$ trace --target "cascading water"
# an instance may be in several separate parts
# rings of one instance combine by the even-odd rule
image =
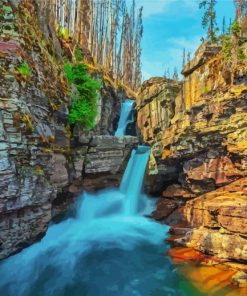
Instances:
[[[125,135],[125,133],[128,123],[132,121],[129,117],[130,117],[134,102],[133,100],[126,100],[122,102],[121,107],[121,112],[119,121],[117,131],[116,129],[115,136],[116,136],[120,137]]]
[[[167,232],[167,227],[157,223],[141,215],[149,204],[146,197],[141,194],[142,183],[149,154],[149,148],[142,146],[133,151],[121,184],[120,189],[107,189],[94,194],[84,193],[77,205],[77,212],[75,217],[71,217],[58,224],[50,226],[46,235],[41,241],[33,245],[16,255],[2,261],[0,265],[0,296],[47,296],[51,295],[62,296],[130,296],[167,295],[201,295],[199,294],[191,294],[191,289],[187,294],[183,282],[176,272],[168,257],[163,254],[168,247],[164,242],[164,238]]]
[[[125,214],[130,215],[136,214],[138,209],[138,204],[143,182],[145,171],[146,166],[149,156],[150,152],[150,148],[146,146],[139,146],[137,150],[133,150],[131,157],[125,172],[121,183],[120,190],[125,196],[124,208]]]

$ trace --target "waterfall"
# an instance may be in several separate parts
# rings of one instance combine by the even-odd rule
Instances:
[[[120,188],[119,190],[113,189],[109,189],[100,191],[99,194],[92,195],[88,193],[84,193],[84,197],[81,202],[81,204],[78,208],[78,218],[87,221],[95,219],[98,217],[109,216],[110,214],[126,216],[131,216],[138,215],[138,211],[142,210],[148,205],[148,201],[141,193],[146,166],[150,155],[150,148],[147,146],[138,146],[137,149],[133,149],[131,156],[121,182]]]
[[[150,151],[149,147],[140,146],[135,150],[133,150],[119,189],[115,188],[107,189],[94,193],[83,193],[76,204],[76,215],[69,217],[58,224],[51,225],[43,239],[15,255],[0,262],[0,295],[21,296],[67,295],[72,296],[86,295],[91,296],[112,296],[116,295],[127,296],[143,296],[154,295],[153,292],[162,287],[165,295],[176,287],[177,275],[171,272],[172,267],[169,259],[163,255],[168,246],[163,243],[169,227],[157,223],[142,215],[150,205],[146,196],[141,192],[143,180]]]
[[[150,153],[150,148],[146,146],[138,146],[138,148],[132,151],[132,154],[125,172],[121,183],[120,190],[125,196],[124,209],[125,207],[125,214],[129,214],[132,215],[137,213],[138,207],[138,202],[140,195],[147,163]]]
[[[126,128],[128,124],[129,123],[134,120],[129,118],[131,114],[131,112],[133,108],[134,101],[132,100],[125,100],[121,105],[121,110],[120,117],[117,130],[116,129],[115,136],[116,136],[120,137],[125,135]]]

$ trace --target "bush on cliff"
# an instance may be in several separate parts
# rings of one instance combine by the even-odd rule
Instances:
[[[90,129],[94,127],[95,123],[95,119],[97,115],[97,107],[98,99],[99,95],[100,83],[92,78],[87,71],[87,67],[85,64],[79,63],[73,65],[68,63],[64,67],[68,82],[72,89],[72,102],[68,119],[70,124],[81,124],[83,128]]]

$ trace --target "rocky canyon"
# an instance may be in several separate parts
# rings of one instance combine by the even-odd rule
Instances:
[[[162,193],[163,197],[159,202],[157,210],[154,217],[167,223],[173,225],[183,221],[187,226],[183,227],[184,236],[175,240],[178,244],[190,246],[207,254],[212,254],[224,259],[246,261],[247,257],[246,249],[247,245],[246,228],[247,223],[246,168],[247,129],[246,114],[247,108],[246,61],[241,61],[237,64],[232,81],[230,81],[231,70],[225,63],[221,48],[207,45],[202,45],[198,50],[193,60],[183,70],[184,80],[180,83],[162,78],[153,78],[143,84],[140,91],[137,102],[138,116],[138,125],[142,132],[143,140],[152,145],[152,153],[147,180],[147,188],[151,191]],[[179,229],[174,228],[174,232],[179,234]],[[246,52],[246,42],[242,48]]]
[[[10,280],[3,277],[7,269],[12,277],[12,266],[21,266],[26,259],[29,268],[23,277],[18,278],[18,285],[23,288],[18,295],[46,295],[44,291],[49,291],[48,295],[78,295],[80,289],[89,296],[134,295],[206,295],[196,285],[189,285],[194,271],[187,269],[181,276],[167,254],[180,264],[189,261],[196,271],[215,264],[214,270],[230,290],[208,295],[245,295],[247,286],[247,40],[247,33],[234,23],[228,33],[212,40],[203,39],[193,57],[184,62],[181,77],[152,77],[141,82],[141,41],[143,32],[142,9],[135,11],[135,0],[129,10],[128,1],[97,2],[85,0],[77,1],[3,0],[0,4],[0,268],[0,291],[8,291],[5,295],[16,295]],[[77,279],[75,286],[70,283],[61,290],[52,284],[50,290],[42,290],[46,285],[46,271],[52,280],[59,277],[63,260],[70,264],[68,274]],[[99,291],[109,279],[102,280],[102,274],[120,275],[120,270],[128,277],[125,283],[112,283],[103,295]],[[41,268],[35,274],[32,285],[26,289],[23,284],[33,272],[36,262]],[[155,277],[141,272],[148,270],[152,261]],[[169,283],[168,287],[160,278],[161,273]],[[183,281],[188,270],[191,278]],[[55,261],[46,266],[51,258]],[[85,280],[85,287],[79,286]],[[176,288],[176,282],[183,283]]]

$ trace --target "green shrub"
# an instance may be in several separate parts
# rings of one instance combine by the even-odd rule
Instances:
[[[78,49],[78,46],[77,46],[74,51],[74,55],[77,62],[82,62],[83,60],[83,56],[81,51],[79,47]]]
[[[97,115],[98,99],[99,95],[100,83],[95,80],[88,74],[87,70],[87,66],[81,63],[73,65],[69,64],[65,64],[64,68],[67,78],[68,82],[71,86],[72,92],[72,102],[68,119],[70,124],[82,124],[83,128],[89,129],[93,128],[95,124],[95,119]]]
[[[237,39],[238,37],[238,43],[240,47],[242,45],[241,40],[240,38],[239,40],[239,35],[241,31],[241,29],[239,24],[237,21],[233,21],[235,22],[228,28],[228,30],[227,34],[222,37],[222,49],[223,57],[228,61],[229,61],[234,53],[234,46],[232,38],[234,37],[232,37],[234,34]],[[246,58],[243,48],[239,47],[236,53],[237,58],[240,60],[245,60]]]
[[[222,44],[222,52],[223,56],[227,61],[230,60],[232,53],[232,45],[233,47],[231,37],[230,35],[226,35],[223,37]]]
[[[241,30],[241,28],[239,22],[235,20],[231,26],[230,29],[230,31],[234,34],[238,36],[240,34]]]
[[[18,72],[22,75],[26,76],[30,76],[32,73],[30,69],[28,64],[26,62],[22,62],[24,63],[21,63],[19,67],[17,67]]]

